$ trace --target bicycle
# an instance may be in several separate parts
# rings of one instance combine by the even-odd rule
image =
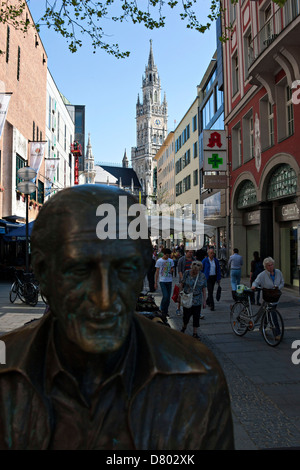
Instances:
[[[228,277],[229,273],[227,262],[227,260],[223,258],[218,260],[220,261],[219,262],[221,274],[222,278],[224,278]]]
[[[26,273],[22,270],[18,271],[17,269],[13,268],[14,272],[14,276],[15,280],[12,284],[9,295],[10,302],[14,303],[17,298],[18,297],[22,302],[27,304],[31,306],[35,306],[38,301],[38,296],[39,290],[32,281],[33,277],[33,273]],[[20,279],[22,275],[23,279]]]
[[[255,313],[253,313],[251,299],[253,299],[253,290],[242,285],[242,292],[236,294],[237,301],[231,306],[230,317],[231,326],[234,333],[238,336],[244,336],[248,331],[252,331],[258,326],[266,343],[270,346],[275,347],[282,341],[284,334],[284,323],[281,315],[276,308],[280,297],[282,293],[277,289],[262,289],[263,297],[263,303],[259,310]],[[241,287],[241,286],[238,286],[237,292]]]

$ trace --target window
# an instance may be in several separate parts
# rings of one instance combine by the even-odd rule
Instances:
[[[57,121],[57,141],[60,142],[60,113],[58,110]]]
[[[235,53],[232,59],[232,92],[234,96],[238,91],[239,89],[239,69],[238,58],[237,53]]]
[[[195,159],[198,155],[198,142],[195,142],[193,145],[193,156]]]
[[[294,134],[294,113],[292,99],[292,91],[287,82],[287,78],[283,78],[280,82],[276,84],[276,93],[277,121],[277,127],[278,143],[290,136]]]
[[[33,120],[33,135],[32,133],[33,137],[33,141],[35,141],[35,123]]]
[[[286,88],[286,102],[287,114],[286,112],[287,120],[287,136],[291,136],[294,132],[294,115],[293,110],[292,95],[292,91],[291,89],[288,85]]]
[[[230,22],[231,24],[235,21],[236,17],[236,5],[230,2],[229,3],[229,8]]]
[[[22,179],[18,178],[17,173],[19,169],[24,167],[25,165],[25,160],[17,154],[16,155],[16,187],[21,180]]]
[[[7,26],[7,30],[6,47],[6,61],[8,64],[9,60],[10,44],[10,28],[11,27]]]
[[[183,179],[182,184],[182,192],[184,192],[188,191],[191,187],[191,179],[189,174],[188,176]]]
[[[21,50],[19,46],[18,47],[18,51],[17,66],[17,79],[19,82],[20,76],[20,64]]]
[[[253,119],[253,115],[252,115],[249,122],[250,126],[250,158],[253,158],[254,156],[254,132]]]
[[[239,167],[242,163],[241,141],[241,131],[240,122],[233,127],[232,132],[232,168],[235,169]]]
[[[48,107],[48,128],[51,129],[51,111],[52,105],[51,107],[52,101],[51,97],[49,94]]]
[[[284,7],[285,19],[285,25],[289,24],[299,13],[298,4],[298,0],[289,0],[285,3]]]
[[[266,9],[264,14],[265,32],[265,40],[268,40],[272,38],[273,31],[273,27],[271,17],[272,13],[271,8],[271,4],[269,4],[269,5]]]
[[[270,146],[274,145],[274,121],[273,106],[269,101],[268,104],[268,120],[269,138],[269,144]]]
[[[267,198],[268,200],[291,195],[296,194],[297,190],[297,176],[295,172],[289,165],[285,164],[279,166],[273,173],[270,180],[267,191]]]
[[[245,162],[253,158],[254,154],[254,142],[253,121],[253,112],[251,108],[243,118],[243,161]]]
[[[67,148],[67,128],[65,124],[64,129],[64,149],[66,152]]]
[[[250,181],[245,181],[242,185],[239,191],[237,201],[237,208],[239,209],[256,204],[257,201],[256,190],[253,183]]]
[[[254,57],[253,50],[252,38],[251,29],[249,32],[245,34],[244,39],[244,63],[245,67],[244,71],[245,73],[245,77],[248,77],[248,70],[252,62]]]
[[[202,110],[202,116],[203,128],[205,129],[208,127],[209,123],[212,119],[215,113],[215,104],[214,93],[212,92],[207,101],[205,105]]]
[[[178,196],[182,194],[182,181],[180,181],[180,182],[176,184],[176,196]]]
[[[194,133],[197,129],[197,116],[196,114],[193,118],[193,131]]]
[[[197,169],[193,171],[193,184],[194,186],[198,185],[198,169]]]

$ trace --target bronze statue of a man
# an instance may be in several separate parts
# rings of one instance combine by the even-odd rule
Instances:
[[[233,449],[233,431],[229,396],[224,374],[212,353],[202,344],[175,331],[153,322],[134,312],[137,299],[151,260],[152,248],[149,238],[124,236],[131,218],[124,224],[124,197],[128,208],[137,202],[131,195],[116,188],[98,185],[83,185],[62,190],[45,203],[35,223],[31,238],[34,272],[49,303],[50,311],[40,319],[0,337],[6,346],[6,365],[0,365],[0,449],[49,449],[166,450]],[[100,237],[107,211],[116,215],[112,225],[117,237]],[[123,205],[120,211],[120,196]]]

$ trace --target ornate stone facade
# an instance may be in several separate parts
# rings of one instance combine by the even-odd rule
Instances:
[[[156,163],[153,159],[159,149],[167,136],[167,103],[165,94],[162,102],[161,99],[161,88],[160,79],[157,68],[154,62],[152,46],[152,42],[150,39],[150,48],[149,57],[142,83],[142,90],[143,96],[141,101],[138,94],[136,108],[136,125],[137,145],[131,150],[132,166],[136,173],[143,189],[143,192],[147,197],[156,195],[156,182],[154,176],[154,171]]]

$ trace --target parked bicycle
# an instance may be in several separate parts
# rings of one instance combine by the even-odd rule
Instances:
[[[228,277],[229,273],[227,260],[223,258],[221,258],[220,260],[219,258],[220,269],[222,278],[224,278]]]
[[[282,292],[277,289],[262,289],[263,300],[263,304],[256,313],[253,313],[251,300],[253,297],[254,291],[244,286],[238,286],[236,297],[237,301],[232,305],[230,313],[230,320],[232,329],[235,334],[239,336],[245,335],[249,331],[253,331],[257,326],[261,332],[264,339],[269,346],[275,347],[282,341],[284,333],[284,323],[281,315],[276,307]]]
[[[33,273],[26,273],[22,270],[18,270],[14,268],[12,268],[14,271],[14,281],[12,284],[9,295],[10,302],[14,303],[17,297],[23,302],[29,305],[34,306],[37,304],[38,300],[39,291],[38,287],[34,284],[33,279]]]

